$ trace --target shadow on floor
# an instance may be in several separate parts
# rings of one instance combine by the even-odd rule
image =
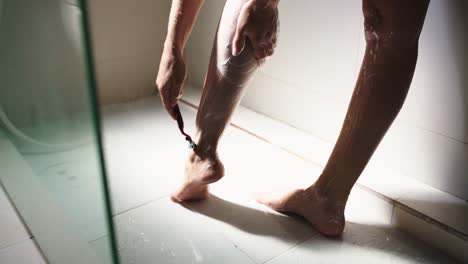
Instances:
[[[216,195],[210,194],[210,196],[207,200],[191,202],[183,204],[187,209],[228,224],[238,229],[248,233],[264,236],[283,238],[285,233],[296,232],[300,229],[304,232],[308,232],[312,236],[317,234],[302,217],[292,215],[283,215],[255,209],[231,202],[218,197]],[[294,219],[296,223],[292,225],[290,217]],[[257,221],[252,221],[253,218]]]
[[[347,222],[343,235],[337,238],[327,238],[314,231],[303,218],[293,215],[276,214],[248,207],[225,200],[214,195],[210,195],[208,199],[204,201],[200,201],[185,203],[182,205],[192,211],[230,225],[245,232],[257,235],[273,237],[282,240],[289,236],[285,236],[285,233],[296,232],[301,228],[310,235],[306,241],[302,243],[303,248],[310,248],[311,251],[317,251],[324,254],[342,254],[350,250],[365,253],[370,251],[379,252],[409,261],[418,263],[422,262],[427,263],[458,263],[439,251],[429,247],[427,245],[405,233],[389,226]]]

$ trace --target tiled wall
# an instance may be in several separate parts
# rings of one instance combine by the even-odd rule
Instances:
[[[102,104],[123,102],[154,94],[154,84],[167,27],[167,22],[171,1],[167,0],[95,0],[89,1],[90,17],[98,85],[99,96]]]
[[[42,120],[60,118],[77,111],[82,111],[87,102],[85,76],[80,39],[81,35],[79,20],[80,10],[75,4],[68,1],[38,1],[16,0],[14,1],[1,1],[3,6],[0,27],[0,105],[14,124],[20,127],[39,125]],[[57,98],[74,98],[71,100],[57,100]]]
[[[425,26],[421,37],[419,59],[413,83],[403,110],[371,161],[394,174],[410,176],[468,201],[468,162],[468,78],[468,30],[468,20],[464,15],[468,10],[468,3],[463,0],[450,1],[432,0],[429,9]],[[242,104],[248,107],[307,131],[330,142],[334,142],[337,138],[358,73],[365,46],[362,27],[361,0],[343,1],[280,1],[280,17],[281,23],[278,47],[275,54],[259,72],[245,96]],[[190,40],[186,54],[189,70],[189,81],[196,86],[202,86],[214,34],[224,1],[207,0]]]

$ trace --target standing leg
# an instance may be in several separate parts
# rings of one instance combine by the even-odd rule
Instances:
[[[358,80],[338,139],[331,155],[321,175],[315,184],[304,190],[296,190],[277,196],[267,195],[259,197],[259,201],[277,210],[290,211],[303,216],[320,232],[325,235],[334,236],[341,234],[345,225],[344,210],[349,193],[383,137],[402,107],[413,77],[417,58],[419,36],[422,29],[429,2],[429,0],[363,0],[364,24],[367,45]]]
[[[244,48],[238,56],[232,56],[231,44],[235,33],[237,17],[244,0],[228,0],[225,5],[214,43],[196,120],[196,140],[197,148],[190,156],[187,162],[184,182],[172,196],[173,201],[181,201],[205,198],[208,193],[208,185],[222,178],[224,174],[224,168],[218,157],[217,150],[219,140],[250,81],[260,62],[256,58],[252,46],[247,40]]]

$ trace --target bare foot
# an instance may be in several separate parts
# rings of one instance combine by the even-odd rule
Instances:
[[[346,201],[332,201],[331,199],[318,195],[313,186],[305,190],[303,189],[298,189],[277,195],[273,194],[262,194],[257,197],[257,201],[277,211],[294,213],[303,217],[319,232],[323,235],[333,237],[341,235],[343,231],[345,223],[344,210]]]
[[[198,200],[205,199],[208,195],[208,185],[221,179],[224,175],[224,167],[217,156],[218,155],[208,155],[200,156],[195,153],[192,153],[187,161],[185,169],[185,179],[179,188],[171,196],[172,200],[176,202],[180,202],[192,200]]]

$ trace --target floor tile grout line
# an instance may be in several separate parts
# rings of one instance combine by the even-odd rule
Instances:
[[[448,139],[455,141],[462,144],[467,145],[468,143],[467,141],[458,139],[452,136],[446,135],[440,132],[438,132],[429,128],[424,127],[420,125],[415,125],[415,127],[419,129],[427,132],[432,133],[438,136],[447,138]],[[408,126],[408,123],[404,120],[399,121],[403,123],[407,126]]]
[[[5,208],[8,208],[8,204],[13,212],[16,216],[16,218],[20,221],[21,225],[25,230],[29,238],[33,237],[33,235],[31,231],[29,226],[26,223],[23,217],[13,201],[12,197],[10,196],[2,182],[0,182],[0,190],[3,194],[6,199],[7,207]],[[8,209],[7,209],[5,210],[10,210]]]
[[[20,241],[17,241],[7,245],[8,246],[2,247],[1,246],[0,251],[7,250],[5,251],[11,250],[11,248],[15,247],[22,244],[26,243],[30,241],[34,241],[35,240],[31,237],[29,237],[25,239]]]
[[[355,186],[361,190],[374,196],[376,196],[376,198],[380,199],[393,205],[394,205],[396,200],[389,197],[370,188],[358,182],[357,182]]]
[[[95,239],[88,241],[86,242],[89,243],[93,243],[101,239],[108,237],[110,235],[103,235]]]
[[[426,222],[435,227],[440,229],[463,240],[468,242],[468,236],[462,232],[439,221],[402,203],[396,199],[393,199],[386,196],[359,183],[355,185],[364,191],[376,196],[379,198],[392,204],[393,207],[392,212],[392,216],[391,220],[393,221],[393,216],[396,208],[399,208],[412,215]]]
[[[227,237],[224,233],[221,233],[217,231],[216,233],[220,235],[234,245],[236,249],[237,249],[256,264],[261,264],[256,261],[249,255],[239,246],[233,241]],[[118,215],[134,210],[149,204],[166,198],[169,196],[165,195],[161,197],[145,203],[135,207],[131,208],[113,216],[113,218]],[[182,202],[183,206],[192,212],[195,212],[190,206],[188,203]],[[88,241],[88,243],[91,243],[103,238],[107,236],[105,235],[103,236],[98,238],[91,241]]]
[[[234,245],[236,249],[238,249],[240,251],[251,260],[252,260],[253,263],[258,264],[262,264],[258,262],[246,252],[238,245],[233,241],[223,234],[222,236]]]
[[[9,252],[15,247],[29,242],[33,244],[34,246],[34,250],[43,261],[44,263],[48,263],[45,255],[42,251],[38,245],[37,241],[34,238],[34,236],[31,236],[31,237],[27,239],[22,241],[16,242],[6,247],[0,248],[0,251],[4,251]],[[25,252],[23,251],[22,251],[23,253]]]
[[[155,198],[151,200],[138,205],[132,207],[118,213],[112,215],[112,219],[113,218],[117,216],[121,215],[130,211],[134,210],[152,203],[163,199],[169,197],[168,193],[157,198]]]
[[[234,245],[236,249],[237,249],[240,251],[250,259],[256,264],[262,264],[258,262],[253,258],[253,257],[248,254],[238,245],[223,232],[219,231],[213,231],[217,234],[221,236]],[[189,202],[181,202],[181,205],[186,208],[193,213],[198,213],[194,210],[195,209],[191,207]]]
[[[414,216],[419,219],[428,223],[432,226],[442,230],[466,242],[468,242],[468,235],[465,234],[439,221],[429,216],[403,204],[401,202],[395,201],[395,208],[398,208]]]
[[[311,235],[301,241],[300,241],[296,244],[290,247],[281,253],[276,256],[272,257],[261,264],[265,264],[274,260],[284,255],[290,251],[296,248],[297,248],[304,243],[309,240],[315,237],[320,235],[320,234],[314,231]]]

